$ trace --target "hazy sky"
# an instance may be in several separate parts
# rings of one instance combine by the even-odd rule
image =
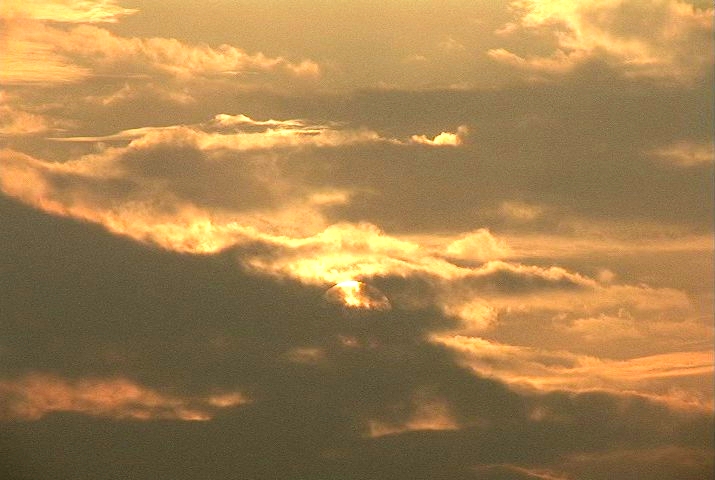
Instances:
[[[366,1],[6,0],[0,6],[0,476],[14,480],[153,479],[653,479],[702,480],[713,473],[713,10],[710,2],[671,0]]]

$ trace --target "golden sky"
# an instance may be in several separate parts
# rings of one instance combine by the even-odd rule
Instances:
[[[12,478],[201,478],[701,479],[713,469],[713,10],[710,2],[675,0],[352,1],[6,0],[0,6],[0,247],[0,472]]]

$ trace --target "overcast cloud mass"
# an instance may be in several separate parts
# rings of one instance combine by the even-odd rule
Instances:
[[[0,477],[13,480],[146,479],[646,479],[703,480],[713,472],[713,178],[713,10],[711,2],[676,0],[365,1],[5,0],[0,8]]]

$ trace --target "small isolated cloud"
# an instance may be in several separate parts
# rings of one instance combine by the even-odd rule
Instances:
[[[715,153],[712,143],[698,143],[690,141],[681,141],[646,152],[652,156],[673,165],[684,167],[692,167],[712,164],[715,160]]]
[[[452,36],[448,36],[437,45],[442,49],[448,52],[457,52],[466,50],[466,47],[462,43],[458,41]]]
[[[454,417],[446,400],[432,397],[424,392],[416,392],[407,407],[410,411],[406,414],[407,418],[397,424],[397,422],[378,419],[368,419],[368,436],[373,438],[415,431],[446,431],[457,430],[461,427]]]
[[[464,125],[458,126],[457,133],[443,132],[431,139],[425,135],[413,135],[409,138],[411,143],[440,147],[441,146],[457,146],[462,145],[469,132],[468,127]]]
[[[403,58],[403,63],[412,64],[416,64],[423,63],[428,61],[427,57],[421,54],[413,54],[407,56]]]
[[[48,374],[29,374],[18,379],[10,380],[0,380],[0,420],[35,420],[54,412],[75,412],[92,416],[116,419],[149,420],[164,419],[187,420],[210,420],[218,410],[237,406],[250,402],[245,396],[238,392],[221,393],[202,397],[182,397],[161,393],[124,378],[89,378],[70,380]]]
[[[535,220],[543,215],[545,211],[545,208],[541,206],[517,201],[504,201],[500,206],[499,210],[502,215],[507,218],[513,220],[527,222]]]

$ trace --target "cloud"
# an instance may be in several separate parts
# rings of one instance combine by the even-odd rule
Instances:
[[[351,191],[311,186],[304,175],[293,172],[290,159],[275,158],[276,148],[329,148],[355,142],[386,142],[376,133],[363,135],[297,120],[256,121],[246,116],[219,115],[207,125],[150,127],[125,131],[113,136],[66,139],[70,141],[129,141],[126,147],[114,147],[64,163],[46,162],[9,150],[2,154],[3,171],[0,182],[5,193],[49,212],[80,218],[104,225],[108,230],[179,252],[210,253],[257,244],[264,246],[257,254],[243,254],[238,261],[246,268],[261,274],[294,279],[307,284],[327,286],[348,280],[394,279],[399,277],[424,284],[430,294],[418,302],[411,293],[388,299],[405,307],[430,304],[450,316],[461,318],[468,333],[493,327],[500,311],[566,311],[597,315],[604,309],[631,308],[640,311],[685,311],[692,307],[688,296],[676,289],[598,281],[585,275],[557,266],[546,267],[499,260],[514,255],[509,245],[484,229],[451,237],[412,239],[388,235],[372,224],[329,223],[324,211],[351,200]]]
[[[114,0],[87,0],[77,1],[69,0],[39,1],[27,2],[20,0],[6,0],[0,8],[0,18],[13,20],[22,19],[28,19],[66,23],[116,23],[121,17],[134,14],[139,10],[118,6]]]
[[[432,146],[458,146],[462,144],[468,133],[468,128],[464,125],[460,125],[457,130],[457,133],[443,132],[437,135],[432,139],[431,139],[424,135],[413,135],[410,137],[410,141],[417,144],[422,144]]]
[[[331,186],[314,186],[310,184],[310,173],[294,169],[289,153],[303,149],[330,149],[354,145],[387,143],[405,147],[402,141],[383,137],[373,130],[353,129],[338,125],[320,125],[301,120],[255,120],[245,115],[220,114],[204,124],[142,127],[104,136],[51,138],[52,141],[80,143],[124,143],[62,163],[44,161],[16,151],[4,150],[0,156],[4,167],[0,180],[4,192],[45,210],[101,223],[111,230],[141,240],[150,240],[170,249],[204,253],[213,252],[254,239],[270,242],[286,233],[294,237],[314,235],[328,226],[324,214],[325,210],[349,201],[352,191]]]
[[[382,421],[378,419],[368,420],[369,437],[375,438],[390,435],[395,435],[407,432],[424,431],[449,431],[461,429],[451,412],[448,402],[439,399],[431,398],[427,392],[417,392],[409,401],[412,411],[406,419],[398,424]]]
[[[8,380],[0,380],[0,417],[3,421],[14,420],[35,420],[54,412],[75,412],[87,415],[115,419],[149,420],[166,419],[187,420],[210,420],[218,410],[248,403],[248,399],[240,393],[234,392],[221,393],[202,398],[185,398],[164,394],[143,386],[124,378],[90,378],[71,380],[45,374],[29,374],[18,379]]]
[[[295,63],[280,57],[271,57],[260,53],[250,54],[235,46],[224,44],[214,47],[204,44],[190,45],[173,38],[129,38],[116,35],[105,29],[87,24],[82,24],[68,28],[59,28],[39,19],[28,19],[0,18],[6,28],[2,40],[2,61],[4,66],[0,79],[7,85],[76,83],[98,76],[126,79],[139,76],[168,79],[185,83],[196,79],[243,80],[245,84],[253,83],[259,79],[246,79],[245,74],[285,75],[289,78],[314,78],[320,76],[320,66],[308,58]]]
[[[604,359],[562,351],[552,351],[535,348],[501,344],[478,337],[437,334],[432,340],[455,350],[463,362],[480,375],[498,379],[514,386],[545,392],[554,391],[586,392],[599,390],[624,395],[638,395],[664,403],[675,409],[711,411],[713,407],[713,399],[710,387],[713,370],[713,359],[710,351],[677,352],[619,360]]]
[[[322,4],[319,28],[300,38],[291,35],[297,25],[314,25],[315,10],[298,1],[277,10],[256,2],[251,8],[186,4],[175,12],[161,1],[136,6],[147,11],[128,19],[115,3],[60,3],[60,13],[43,13],[36,2],[4,23],[2,53],[10,66],[0,104],[3,149],[0,153],[0,249],[4,254],[0,287],[0,477],[225,478],[229,471],[248,478],[552,478],[704,478],[712,465],[712,236],[709,171],[701,150],[710,137],[706,88],[694,58],[702,49],[697,28],[687,13],[672,15],[673,43],[659,41],[669,2],[614,6],[607,2],[539,3],[559,11],[529,24],[523,17],[540,5],[524,1],[510,19],[505,2],[446,6],[435,1],[415,9],[357,7],[356,15]],[[439,52],[438,41],[450,34],[473,52],[493,48],[496,57]],[[419,89],[345,90],[383,81]],[[510,61],[528,77],[548,81],[524,86]],[[221,46],[240,24],[240,45]],[[513,23],[497,38],[489,33],[509,19]],[[414,51],[430,58],[402,63]],[[681,35],[692,27],[692,52]],[[344,308],[346,302],[378,308]],[[462,90],[440,89],[460,81]],[[279,35],[264,36],[268,23]]]
[[[713,163],[715,156],[712,143],[699,143],[688,141],[682,141],[669,145],[651,150],[646,153],[670,164],[683,167],[694,167],[708,165]]]
[[[4,66],[0,73],[0,80],[4,85],[65,84],[77,82],[86,78],[91,74],[91,70],[84,66],[76,64],[59,52],[57,47],[53,45],[51,31],[43,26],[25,22],[12,22],[6,19],[0,19],[0,23],[4,29],[4,33],[0,40],[0,62]]]
[[[6,360],[3,386],[30,386],[28,371],[53,379],[67,410],[50,410],[38,420],[3,423],[4,451],[31,477],[30,465],[66,477],[89,469],[112,469],[121,458],[141,463],[136,478],[154,478],[158,470],[175,478],[214,476],[237,469],[259,477],[281,477],[287,472],[304,476],[331,476],[345,471],[348,478],[385,477],[434,478],[442,472],[451,478],[470,477],[478,464],[515,465],[533,472],[565,472],[559,460],[583,453],[604,453],[627,443],[630,449],[676,446],[684,451],[708,447],[711,411],[694,404],[687,407],[688,395],[666,404],[661,394],[692,379],[703,389],[703,376],[685,374],[706,364],[685,355],[618,362],[542,349],[532,350],[490,341],[498,350],[485,362],[498,372],[525,372],[536,378],[553,376],[560,366],[595,383],[596,373],[614,388],[555,391],[505,387],[502,379],[463,367],[459,350],[429,341],[431,334],[456,326],[436,308],[408,309],[394,301],[392,310],[361,318],[344,317],[322,304],[323,288],[247,272],[235,264],[235,257],[276,253],[260,243],[210,256],[185,255],[141,245],[88,224],[43,214],[2,197],[0,203],[8,227],[0,230],[0,242],[12,261],[8,276],[0,277],[5,331],[0,347]],[[386,233],[375,234],[346,229],[331,235],[332,247],[368,252],[373,239],[381,251],[397,253],[403,248]],[[98,403],[99,392],[120,392],[123,385],[138,387],[138,406],[126,407],[121,394],[114,403]],[[180,407],[210,415],[212,422],[184,421],[178,414]],[[389,296],[400,282],[416,282],[415,275],[375,282]],[[145,409],[158,421],[133,421],[125,415],[130,408]],[[645,374],[649,382],[664,381],[657,391],[651,382],[646,388],[636,381]],[[1,398],[44,399],[50,396],[26,394]],[[148,406],[153,393],[165,402],[151,410]],[[702,468],[704,455],[689,456]],[[670,477],[677,478],[688,467],[678,467]],[[603,473],[595,458],[590,468]],[[441,239],[442,249],[456,238]],[[507,267],[496,264],[484,274]],[[502,345],[518,348],[500,352]]]
[[[138,85],[130,82],[126,82],[112,93],[101,95],[90,95],[85,97],[84,101],[90,104],[96,104],[105,107],[112,107],[126,103],[141,101],[148,98],[161,100],[176,105],[188,105],[196,103],[196,98],[190,94],[186,88],[175,88],[175,86],[168,86],[150,82]]]
[[[509,219],[526,222],[536,220],[544,214],[545,208],[538,205],[534,205],[516,201],[505,201],[499,206],[500,213]]]
[[[629,448],[567,455],[563,460],[562,469],[568,471],[576,478],[582,478],[586,476],[598,478],[613,478],[633,475],[644,476],[655,479],[680,478],[689,478],[693,479],[706,477],[712,469],[713,461],[709,451],[705,449],[674,446],[635,449]],[[604,465],[608,465],[607,471],[600,471]]]
[[[237,75],[249,71],[267,71],[283,68],[293,75],[314,75],[317,68],[313,62],[305,60],[298,66],[279,57],[269,57],[261,53],[251,55],[236,47],[224,44],[214,48],[204,45],[188,45],[171,38],[127,38],[114,35],[107,30],[92,26],[80,26],[71,30],[66,34],[58,34],[56,40],[58,50],[69,55],[75,55],[79,60],[92,62],[95,70],[100,72],[104,69],[119,70],[125,68],[127,73],[160,73],[179,78],[189,78],[194,76]]]
[[[527,0],[511,2],[511,6],[519,20],[506,24],[498,33],[509,37],[521,32],[533,33],[538,37],[549,39],[555,44],[551,55],[520,55],[504,48],[493,48],[486,53],[497,61],[528,70],[555,73],[567,72],[588,61],[600,59],[612,64],[627,77],[640,77],[673,79],[688,82],[700,77],[712,62],[712,49],[710,43],[712,9],[700,8],[678,0],[634,2],[624,3],[610,0],[569,3],[558,1],[537,1]]]
[[[17,105],[19,99],[15,96],[10,94],[6,91],[0,90],[0,125],[0,136],[5,136],[10,137],[15,136],[34,135],[60,129],[60,125],[71,123],[66,121],[63,122],[49,117],[40,112],[35,112],[26,110],[26,106]],[[38,110],[36,106],[34,110]]]
[[[553,480],[571,480],[571,477],[566,474],[560,473],[551,469],[522,467],[523,466],[504,464],[495,464],[491,465],[479,465],[473,469],[480,474],[481,478],[492,478],[524,479]],[[505,476],[501,476],[503,472]]]
[[[511,252],[508,246],[505,242],[499,240],[492,235],[488,229],[479,229],[475,231],[467,234],[447,245],[446,253],[451,256],[462,259],[467,259],[482,262],[499,259],[508,256]]]
[[[457,52],[466,50],[466,47],[461,43],[451,36],[447,36],[445,39],[438,44],[439,48],[445,51],[450,52]]]
[[[335,124],[312,124],[304,120],[297,119],[283,120],[255,120],[245,115],[218,114],[208,123],[192,125],[175,125],[164,127],[143,127],[122,131],[115,134],[100,136],[70,137],[54,137],[50,140],[65,142],[100,142],[133,140],[129,145],[147,147],[152,145],[175,142],[179,144],[191,144],[202,150],[221,149],[225,148],[235,151],[260,150],[270,150],[305,146],[324,147],[338,147],[364,143],[386,143],[400,145],[408,143],[394,138],[383,137],[378,132],[365,128],[347,128],[343,125]],[[460,126],[457,134],[443,132],[431,140],[424,135],[412,135],[409,143],[423,144],[433,146],[460,146],[468,129],[464,126]]]
[[[705,449],[676,446],[665,447],[621,448],[616,450],[582,453],[575,453],[564,455],[551,465],[526,465],[500,464],[480,465],[474,468],[481,478],[492,479],[514,479],[571,480],[579,478],[605,479],[610,478],[623,478],[635,475],[652,479],[685,478],[694,480],[708,475],[712,467],[712,460],[709,452]]]

